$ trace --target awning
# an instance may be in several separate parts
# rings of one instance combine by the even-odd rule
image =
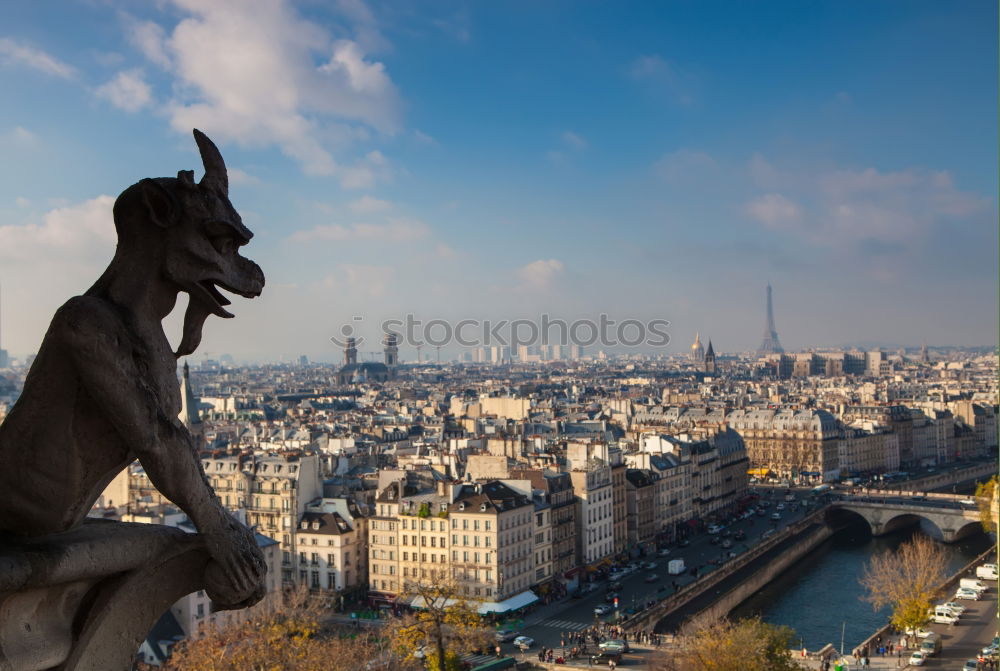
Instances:
[[[538,601],[538,598],[530,589],[501,602],[484,602],[479,605],[478,610],[479,614],[498,613],[502,613],[517,610]]]
[[[538,597],[530,590],[528,590],[501,602],[480,602],[477,609],[478,613],[482,615],[490,613],[504,613],[519,609],[538,601]],[[410,606],[414,608],[421,609],[425,608],[425,602],[422,596],[417,596],[411,601]],[[444,607],[448,607],[457,603],[457,599],[449,599],[445,602]]]

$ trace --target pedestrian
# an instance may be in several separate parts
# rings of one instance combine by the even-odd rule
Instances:
[[[501,648],[499,644],[498,643],[495,647],[495,652],[497,659],[501,658]]]

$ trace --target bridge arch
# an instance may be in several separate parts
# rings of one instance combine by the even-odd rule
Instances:
[[[968,521],[953,532],[951,541],[957,541],[976,534],[982,531],[982,524],[978,521]]]
[[[907,527],[920,526],[925,533],[938,541],[951,542],[960,537],[974,533],[975,528],[967,529],[970,525],[966,523],[960,530],[963,536],[958,536],[953,529],[943,529],[931,511],[926,514],[921,511],[908,510],[904,511],[846,504],[833,506],[824,513],[824,522],[834,528],[843,527],[860,518],[867,523],[873,536],[881,536]]]

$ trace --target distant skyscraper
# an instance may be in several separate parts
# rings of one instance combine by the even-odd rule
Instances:
[[[398,365],[398,336],[394,333],[386,333],[383,339],[384,351],[384,362],[387,367],[392,367]]]
[[[778,353],[783,353],[783,349],[780,344],[774,322],[772,299],[772,286],[768,284],[766,290],[766,322],[763,341],[758,350],[758,355],[764,355]]]
[[[705,357],[705,352],[700,340],[700,334],[696,331],[696,337],[691,347],[691,355],[693,360],[697,362],[703,361]]]

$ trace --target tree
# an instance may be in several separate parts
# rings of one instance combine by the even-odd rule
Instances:
[[[484,622],[477,610],[478,603],[465,599],[456,581],[449,579],[442,579],[434,582],[414,581],[405,584],[403,598],[408,599],[415,609],[413,613],[407,614],[390,623],[389,635],[395,654],[404,659],[412,660],[416,658],[418,649],[423,649],[429,669],[433,671],[441,671],[442,666],[439,660],[445,660],[444,671],[456,671],[460,666],[460,654],[471,650],[487,648],[493,643]]]
[[[210,629],[203,637],[179,644],[164,667],[164,671],[380,671],[391,667],[395,671],[406,671],[407,662],[395,658],[382,636],[368,631],[346,630],[324,630],[320,616],[320,608],[306,597],[293,595],[288,600],[288,605],[233,626]]]
[[[653,665],[654,671],[801,671],[802,667],[792,657],[791,646],[796,637],[794,630],[789,627],[772,625],[755,618],[733,621],[725,619],[697,618],[682,630],[675,640],[673,649],[659,654]]]
[[[993,518],[992,511],[993,500],[996,495],[996,489],[998,480],[995,474],[990,480],[982,483],[977,483],[975,498],[978,507],[981,524],[985,532],[988,533],[996,531],[996,525]]]
[[[923,535],[917,535],[910,541],[904,543],[895,551],[886,551],[873,556],[865,570],[860,582],[867,592],[861,599],[872,604],[875,611],[889,605],[893,611],[890,621],[897,629],[904,630],[915,628],[926,623],[929,618],[928,611],[941,592],[941,586],[948,577],[947,557],[944,551],[937,543]]]

